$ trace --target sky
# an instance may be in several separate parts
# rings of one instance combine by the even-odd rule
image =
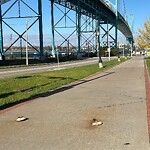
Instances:
[[[150,15],[150,0],[125,0],[126,7],[128,15],[129,14],[133,14],[134,16],[134,32],[135,30],[134,34],[136,34],[136,32],[137,32],[139,28],[143,28],[144,22],[145,22],[149,19]]]
[[[120,7],[124,7],[124,3],[125,4],[126,14],[129,16],[134,16],[134,24],[133,31],[134,36],[137,36],[137,32],[139,28],[143,28],[143,25],[145,21],[147,21],[150,16],[150,0],[118,0],[120,5]],[[43,18],[43,25],[44,43],[45,45],[49,44],[51,41],[51,32],[50,13],[50,1],[48,0],[42,0]],[[11,26],[19,33],[21,33],[26,30],[27,22],[26,24],[27,20],[28,20],[28,26],[29,26],[34,22],[36,18],[28,19],[26,19],[27,18],[19,20],[20,19],[16,19],[10,20],[12,19],[6,19],[6,22]],[[9,28],[5,25],[3,25],[4,31],[4,35],[5,45],[8,45],[15,40],[16,36],[15,37],[16,33],[15,33]],[[32,39],[32,43],[35,43],[35,46],[38,39],[38,22],[35,23],[35,24],[30,30],[28,34],[30,35],[30,39]],[[30,16],[31,15],[35,16],[36,14],[28,8],[23,4],[21,4],[20,7],[20,13],[23,17],[26,14]],[[5,16],[5,17],[14,16],[18,15],[19,10],[18,9],[18,3],[16,3],[13,7]],[[37,11],[37,0],[24,0],[30,6],[36,11]],[[8,9],[9,5],[15,1],[13,0],[12,0],[9,2],[4,4],[2,7],[3,12],[5,12],[6,9]],[[61,11],[56,8],[55,13],[55,18],[60,19],[61,17]],[[63,30],[60,32],[64,32],[66,35],[69,30],[71,33],[71,29],[66,29],[68,30]],[[70,14],[72,19],[75,17],[75,13],[71,12],[73,14]],[[115,0],[110,0],[111,2],[115,4]],[[70,20],[68,18],[68,23],[71,24],[72,24]],[[57,39],[58,41],[63,39],[59,38],[61,39]],[[12,34],[12,38],[10,38],[11,36]],[[71,39],[74,40],[74,38]]]

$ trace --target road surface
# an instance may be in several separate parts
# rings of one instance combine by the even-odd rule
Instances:
[[[150,150],[149,143],[146,100],[145,88],[144,65],[144,60],[141,58],[134,58],[108,70],[96,74],[90,77],[66,86],[57,92],[55,93],[50,93],[36,99],[25,104],[4,112],[0,114],[0,149],[3,150]],[[93,118],[100,119],[104,124],[95,128],[91,125]],[[22,122],[16,122],[15,119],[21,115],[30,118],[26,121]]]
[[[56,63],[54,64],[51,63],[47,65],[38,65],[25,67],[11,68],[4,69],[0,69],[0,78],[3,78],[8,77],[21,75],[33,73],[37,73],[50,71],[64,69],[74,67],[86,65],[90,64],[94,64],[98,63],[98,58],[88,58],[90,59],[79,60],[75,61],[63,62],[59,64]],[[106,57],[104,57],[102,58],[103,62],[108,61],[108,58]],[[113,57],[110,59],[114,60],[112,59],[117,59],[117,57]]]

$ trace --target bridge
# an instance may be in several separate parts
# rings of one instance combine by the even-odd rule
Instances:
[[[100,47],[102,44],[102,39],[107,36],[106,45],[107,47],[111,43],[113,44],[110,46],[117,48],[118,44],[118,29],[124,35],[131,45],[132,45],[134,41],[131,27],[129,25],[125,17],[119,10],[119,2],[124,0],[116,0],[116,3],[114,4],[109,1],[101,0],[49,0],[50,4],[51,16],[51,30],[52,42],[51,40],[52,48],[52,52],[54,56],[55,50],[60,48],[65,43],[73,47],[74,46],[69,39],[72,35],[76,33],[77,37],[77,50],[79,54],[85,45],[91,45],[95,50],[99,51]],[[20,39],[21,39],[28,43],[32,48],[40,53],[41,59],[43,56],[43,34],[42,17],[43,13],[42,8],[42,0],[37,0],[38,7],[38,11],[34,10],[30,4],[24,0],[0,0],[0,15],[1,13],[0,20],[1,30],[0,43],[1,51],[0,49],[1,56],[7,51]],[[20,13],[21,6],[19,6],[21,2],[23,3],[30,9],[36,13],[36,16],[25,16],[28,18],[37,17],[37,20],[31,25],[27,28],[30,29],[38,20],[39,24],[39,44],[40,50],[39,50],[23,37],[25,35],[26,31],[19,33],[8,24],[5,20],[8,19],[14,19],[14,17],[6,17],[6,15],[13,6],[18,2],[18,12]],[[3,24],[9,27],[14,32],[19,36],[4,52],[3,45],[4,45],[3,40]],[[74,29],[67,38],[58,29],[60,28],[73,28],[68,26],[67,25],[66,17],[70,19],[74,24]],[[63,13],[62,9],[63,17],[58,21],[55,16],[58,15],[54,13],[55,6],[60,9],[59,6],[65,8]],[[56,33],[62,37],[64,41],[61,43],[57,44],[57,48],[55,43],[56,37]],[[11,2],[10,6],[6,9],[4,13],[2,7],[5,2],[9,3]],[[60,27],[58,25],[63,18],[65,18],[65,25]],[[72,19],[72,17],[68,12],[72,11],[76,13],[76,17]],[[111,35],[111,31],[113,28],[115,31],[115,36]],[[18,19],[25,18],[18,14]],[[102,29],[105,34],[100,35]],[[108,41],[110,37],[112,41]],[[104,24],[108,27],[103,27]],[[90,35],[87,38],[87,33]]]

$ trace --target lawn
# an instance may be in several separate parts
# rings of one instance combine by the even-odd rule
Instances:
[[[43,73],[33,74],[29,74],[22,76],[0,79],[0,110],[11,106],[24,101],[30,100],[36,97],[40,96],[40,94],[45,93],[49,91],[57,88],[88,76],[100,71],[107,69],[121,63],[116,60],[112,60],[112,61],[103,63],[104,67],[105,68],[100,69],[98,68],[98,64],[91,65],[79,67],[72,68],[63,70],[51,71]],[[122,60],[121,62],[122,62],[126,60]]]
[[[147,68],[150,76],[150,58],[147,58],[146,60]]]

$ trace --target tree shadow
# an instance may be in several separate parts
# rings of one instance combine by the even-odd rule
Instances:
[[[90,82],[97,79],[102,78],[104,77],[112,74],[116,72],[107,72],[106,74],[98,77],[95,77],[91,79],[83,79],[79,80],[74,83],[69,83],[71,84],[67,85],[64,86],[53,90],[39,95],[41,97],[45,97],[56,94],[62,92],[63,92],[70,89],[74,87],[85,83]]]
[[[110,75],[116,72],[105,72],[107,73],[101,76],[89,78],[83,79],[76,81],[76,80],[75,78],[74,81],[76,82],[73,82],[69,84],[55,89],[48,92],[47,92],[40,94],[34,95],[36,96],[32,96],[29,98],[25,99],[15,102],[7,104],[6,105],[0,106],[0,110],[2,110],[15,105],[25,102],[34,100],[41,97],[46,97],[59,93],[63,92],[72,88],[79,85],[89,82],[105,77]],[[50,84],[48,83],[38,86],[35,86],[31,88],[18,91],[19,92],[21,91],[22,92],[36,89],[36,88]],[[0,95],[0,97],[6,97],[15,93],[16,92],[9,92],[11,93],[6,93],[2,95]],[[67,79],[64,77],[54,77],[52,78]],[[74,78],[69,78],[72,79]],[[49,78],[51,78],[50,76]]]
[[[29,78],[34,76],[18,76],[20,77],[15,77],[15,79],[24,79]]]
[[[74,81],[79,80],[75,78],[66,77],[56,76],[49,76],[46,78],[51,79],[58,79],[63,80],[70,79]]]
[[[29,92],[37,88],[42,87],[50,84],[48,83],[44,84],[38,86],[34,86],[30,88],[26,88],[14,91],[15,92],[3,93],[5,94],[0,94],[0,98],[6,98],[14,94],[22,92]]]
[[[17,92],[10,92],[8,93],[0,94],[0,98],[5,98],[12,95],[16,93]]]

